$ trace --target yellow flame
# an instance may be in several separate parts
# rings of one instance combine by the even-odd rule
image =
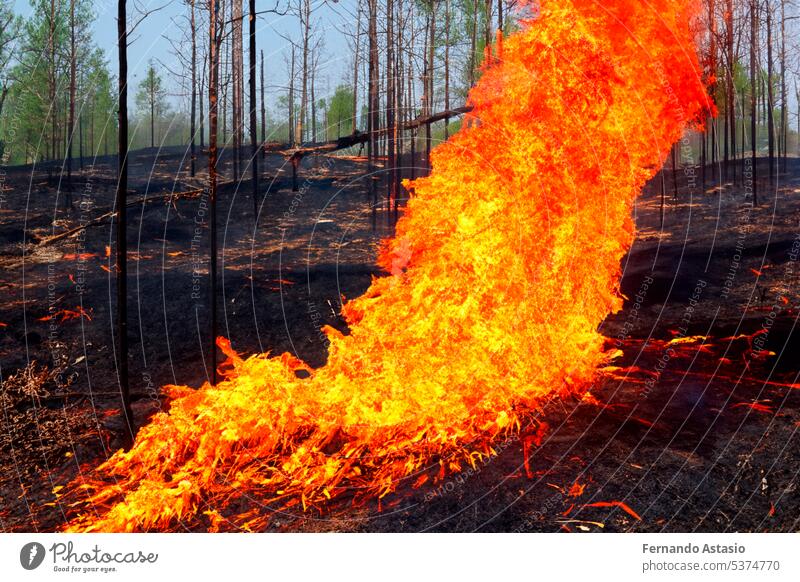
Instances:
[[[635,0],[542,2],[541,15],[495,46],[495,53],[469,98],[475,109],[462,131],[432,152],[433,173],[406,185],[415,193],[379,261],[390,275],[375,279],[366,294],[344,306],[350,335],[326,329],[330,342],[328,365],[313,371],[291,355],[240,358],[223,342],[235,370],[226,381],[194,391],[186,387],[168,387],[172,407],[141,430],[133,448],[110,457],[84,487],[70,530],[126,531],[176,528],[181,519],[209,529],[267,528],[274,511],[292,507],[321,508],[335,497],[384,497],[406,477],[421,484],[420,473],[433,465],[439,478],[490,453],[493,438],[518,429],[521,417],[548,396],[581,391],[606,356],[597,326],[622,304],[618,291],[620,260],[633,241],[632,205],[639,190],[661,165],[670,147],[706,103],[689,21],[694,9],[685,1],[661,1],[656,9]],[[307,369],[311,376],[301,380],[294,372]]]

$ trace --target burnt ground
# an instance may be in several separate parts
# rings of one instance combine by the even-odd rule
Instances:
[[[797,531],[799,510],[800,336],[795,328],[800,300],[797,258],[800,210],[800,160],[790,159],[774,190],[759,182],[760,205],[753,209],[741,186],[693,188],[679,170],[677,198],[672,195],[672,174],[666,173],[667,203],[663,230],[660,226],[660,176],[650,184],[636,206],[637,242],[623,262],[625,309],[604,322],[601,330],[622,353],[591,387],[592,400],[552,402],[536,420],[550,428],[502,441],[494,458],[434,485],[401,486],[396,496],[363,507],[337,506],[325,514],[282,514],[272,524],[280,531]],[[75,173],[71,211],[55,168],[8,168],[0,206],[0,361],[3,381],[0,449],[0,531],[48,531],[60,528],[66,515],[51,493],[76,476],[79,466],[94,466],[121,445],[111,307],[114,303],[113,231],[109,219],[47,245],[47,237],[70,230],[111,210],[116,158],[98,158]],[[256,229],[249,183],[225,185],[220,191],[221,291],[220,330],[240,353],[292,351],[316,367],[326,361],[321,325],[346,328],[338,313],[341,297],[356,297],[370,285],[379,240],[391,234],[390,217],[369,203],[363,158],[306,159],[301,172],[299,193],[292,192],[290,167],[277,155],[261,162],[265,177]],[[175,196],[202,186],[206,159],[198,159],[198,175],[191,179],[183,149],[134,152],[131,162],[130,199],[147,196],[151,201],[129,208],[130,374],[136,420],[140,425],[164,404],[158,387],[171,382],[199,386],[207,377],[208,343],[207,257],[208,221],[203,193]],[[230,161],[223,158],[224,174],[231,179]]]

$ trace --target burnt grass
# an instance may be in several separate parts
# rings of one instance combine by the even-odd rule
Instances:
[[[765,160],[759,160],[759,205],[753,208],[740,182],[719,187],[693,185],[680,170],[676,197],[670,172],[665,173],[666,206],[661,229],[661,176],[652,181],[636,204],[637,241],[622,263],[625,307],[601,325],[610,347],[623,353],[589,390],[595,400],[552,401],[534,415],[532,428],[497,444],[497,455],[433,484],[402,483],[392,497],[355,504],[344,500],[325,510],[281,512],[270,523],[275,531],[453,531],[528,532],[551,531],[797,531],[799,523],[800,335],[796,328],[800,298],[797,256],[800,208],[800,160],[791,158],[770,189]],[[113,335],[115,233],[109,218],[53,243],[46,240],[111,211],[114,197],[116,157],[102,157],[76,164],[70,194],[59,164],[7,168],[0,207],[0,362],[2,369],[0,452],[0,531],[58,531],[70,514],[52,493],[95,467],[122,444]],[[362,294],[379,272],[374,264],[380,240],[392,234],[392,221],[381,205],[372,207],[363,157],[306,158],[299,173],[300,192],[292,192],[291,168],[278,154],[262,159],[257,228],[250,182],[233,183],[230,155],[223,156],[218,216],[220,243],[220,331],[241,354],[290,351],[317,367],[326,361],[323,324],[347,331],[339,312],[342,299]],[[183,148],[135,151],[131,158],[129,198],[150,200],[128,208],[130,382],[137,425],[167,406],[159,388],[167,383],[200,386],[207,378],[209,352],[207,275],[208,219],[202,191],[207,160],[201,154],[194,179]]]

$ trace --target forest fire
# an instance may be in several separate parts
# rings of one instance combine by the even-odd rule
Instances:
[[[610,360],[597,325],[623,305],[619,290],[620,260],[633,241],[632,205],[641,188],[662,164],[671,146],[707,104],[690,26],[691,1],[662,2],[657,11],[635,0],[605,2],[573,0],[543,2],[540,15],[501,43],[470,94],[474,121],[433,152],[431,176],[413,181],[414,196],[378,260],[389,275],[374,279],[367,293],[343,306],[350,335],[326,327],[330,355],[326,366],[314,370],[292,355],[239,357],[224,339],[218,345],[229,358],[222,383],[193,390],[184,386],[169,386],[170,408],[140,430],[132,450],[118,452],[93,472],[81,475],[60,497],[79,513],[67,527],[72,531],[129,531],[175,529],[184,519],[209,529],[264,529],[279,509],[318,510],[334,498],[381,499],[402,485],[435,481],[493,454],[493,441],[518,429],[544,399],[583,392],[599,366]],[[622,502],[601,502],[616,505],[638,520],[639,515]]]

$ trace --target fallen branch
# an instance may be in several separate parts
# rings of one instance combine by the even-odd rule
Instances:
[[[72,237],[89,227],[98,225],[116,216],[116,211],[111,211],[88,221],[80,226],[49,237],[43,238],[38,244],[38,246],[46,246],[63,239]],[[190,197],[202,193],[206,188],[197,188],[190,190],[177,192],[156,196],[147,196],[135,199],[127,203],[125,207],[131,207],[155,201],[168,201]],[[233,184],[233,180],[219,185],[222,187]]]
[[[318,144],[314,144],[304,147],[288,148],[276,143],[265,144],[266,151],[279,152],[291,160],[298,160],[307,155],[330,153],[368,142],[370,137],[370,132],[354,132],[356,133],[335,140]],[[399,124],[398,129],[402,131],[414,129],[470,112],[473,108],[471,105],[447,110],[428,116],[422,116],[404,124]],[[377,137],[387,134],[389,128],[382,128],[372,132]]]

